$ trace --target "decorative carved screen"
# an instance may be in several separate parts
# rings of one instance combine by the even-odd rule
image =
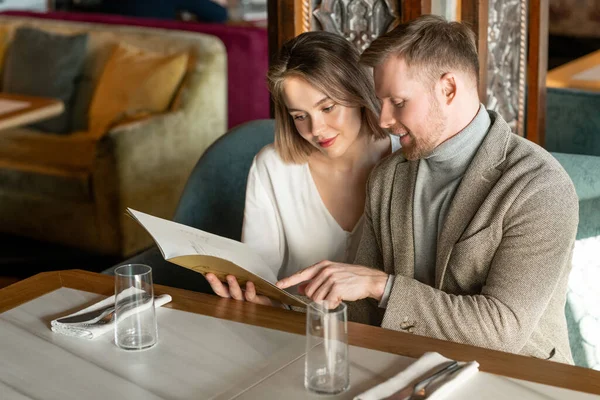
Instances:
[[[525,102],[527,65],[527,0],[494,0],[489,3],[487,74],[487,107],[498,112],[508,123],[514,132],[521,136],[525,135],[525,124],[526,106]]]
[[[361,51],[367,48],[375,38],[389,30],[397,17],[396,6],[393,1],[387,0],[312,0],[313,8],[311,30],[322,30],[337,33],[356,45]]]

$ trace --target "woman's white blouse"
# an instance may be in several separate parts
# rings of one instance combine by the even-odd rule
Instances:
[[[257,154],[250,168],[247,185],[242,236],[242,241],[259,254],[279,279],[289,276],[301,269],[323,260],[342,262],[353,262],[363,227],[362,215],[351,233],[343,230],[327,209],[312,178],[308,164],[285,164],[276,152],[273,145],[268,145]],[[392,153],[400,148],[398,137],[391,135]]]

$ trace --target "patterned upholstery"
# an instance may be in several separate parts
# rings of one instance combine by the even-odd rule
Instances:
[[[569,331],[569,337],[574,360],[577,365],[600,370],[600,289],[600,228],[600,157],[581,155],[553,153],[572,179],[579,198],[579,226],[574,250],[573,265],[569,280],[566,309],[566,314]]]

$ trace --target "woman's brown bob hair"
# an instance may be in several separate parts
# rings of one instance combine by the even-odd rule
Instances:
[[[352,44],[342,37],[332,33],[319,31],[303,33],[283,45],[277,58],[270,68],[267,77],[269,89],[274,102],[276,124],[275,135],[275,149],[285,163],[304,163],[315,148],[301,137],[296,128],[292,117],[289,113],[283,99],[283,82],[288,77],[300,77],[340,105],[348,107],[360,107],[362,116],[361,129],[378,139],[388,136],[378,124],[378,116],[380,109],[374,90],[372,77],[367,68],[359,64],[359,53]]]

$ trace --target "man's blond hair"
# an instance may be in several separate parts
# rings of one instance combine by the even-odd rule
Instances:
[[[444,74],[453,70],[459,70],[472,76],[474,84],[479,85],[479,64],[475,34],[467,25],[457,22],[449,22],[442,17],[433,15],[423,15],[409,22],[398,25],[392,30],[376,39],[362,55],[360,61],[364,66],[375,67],[381,64],[391,56],[400,57],[405,61],[410,70],[423,77],[436,81]]]

